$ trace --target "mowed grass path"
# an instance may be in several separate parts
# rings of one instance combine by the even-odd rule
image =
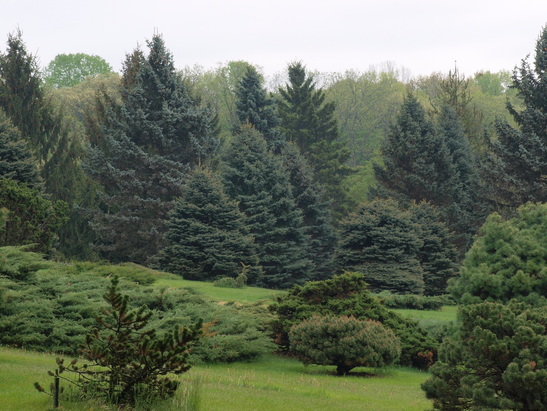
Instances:
[[[334,367],[305,366],[294,360],[271,355],[252,363],[205,365],[196,366],[180,377],[184,386],[199,386],[201,411],[259,411],[375,410],[424,410],[432,407],[420,389],[420,384],[428,377],[427,373],[406,368],[390,367],[371,375],[372,370],[364,368],[354,369],[355,375],[340,377],[333,375]],[[45,410],[51,407],[51,398],[34,390],[33,383],[38,380],[46,388],[51,380],[46,372],[55,368],[55,356],[5,348],[0,348],[0,410]],[[93,409],[90,405],[63,403],[66,410]],[[184,402],[181,397],[173,402],[180,404]],[[179,397],[184,390],[179,390]]]

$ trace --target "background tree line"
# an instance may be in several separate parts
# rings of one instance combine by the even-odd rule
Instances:
[[[0,56],[0,131],[0,170],[6,190],[0,204],[7,211],[1,244],[34,243],[37,250],[76,259],[105,258],[114,262],[130,261],[171,270],[189,278],[204,279],[250,273],[249,282],[278,289],[349,270],[364,271],[373,291],[440,294],[454,275],[475,234],[491,211],[510,213],[526,201],[545,201],[545,92],[541,66],[545,53],[539,40],[534,68],[526,63],[512,73],[479,73],[468,79],[456,70],[408,80],[393,66],[361,73],[325,74],[310,72],[302,62],[289,63],[285,81],[269,89],[260,69],[246,62],[234,61],[210,70],[193,67],[179,71],[161,36],[155,34],[145,47],[127,54],[121,75],[115,74],[99,56],[60,55],[41,72],[34,57],[26,51],[21,31],[8,35],[7,51]],[[24,222],[29,232],[16,239],[9,236]],[[29,225],[24,213],[35,215],[37,221]]]

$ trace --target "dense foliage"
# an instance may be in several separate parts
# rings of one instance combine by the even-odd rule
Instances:
[[[85,165],[87,173],[103,187],[100,195],[101,205],[89,211],[92,217],[92,225],[98,237],[98,248],[102,255],[113,261],[130,261],[149,264],[155,261],[161,249],[166,226],[167,213],[173,208],[174,199],[180,195],[188,172],[195,165],[205,160],[210,153],[215,150],[217,143],[213,130],[213,114],[189,94],[187,88],[175,71],[173,59],[160,35],[156,35],[148,42],[149,54],[146,58],[139,49],[126,58],[122,82],[122,105],[112,104],[107,107],[96,135]]]
[[[38,189],[29,187],[25,184],[9,179],[0,178],[0,207],[6,210],[5,222],[4,227],[0,228],[0,246],[13,245],[31,245],[35,251],[50,252],[57,238],[56,231],[64,222],[67,209],[66,203],[59,201],[53,202],[46,198]]]
[[[473,410],[496,409],[543,410],[547,400],[545,388],[547,381],[547,311],[545,306],[534,307],[512,301],[508,304],[488,302],[463,306],[460,310],[460,328],[452,337],[446,338],[439,350],[439,361],[431,367],[432,378],[422,385],[427,397],[434,400],[435,409],[452,410],[468,409]]]
[[[362,274],[356,273],[346,273],[326,280],[309,282],[302,286],[296,286],[289,290],[287,294],[276,298],[275,302],[270,308],[276,317],[272,324],[272,329],[277,343],[281,348],[288,349],[290,344],[288,334],[291,327],[296,324],[315,315],[324,316],[352,316],[360,320],[373,320],[392,330],[401,341],[401,352],[400,363],[425,368],[431,364],[436,354],[437,343],[422,330],[417,325],[414,321],[402,318],[382,305],[379,300],[371,295],[368,290],[368,286]]]
[[[246,126],[234,138],[227,150],[224,160],[222,174],[227,195],[239,202],[239,208],[245,216],[245,223],[254,237],[258,250],[258,254],[263,271],[263,275],[258,284],[266,287],[277,288],[286,288],[295,283],[301,283],[310,278],[311,262],[308,258],[308,241],[303,224],[302,214],[294,199],[289,176],[280,157],[276,155],[268,148],[266,140],[256,129]]]
[[[94,55],[90,55],[82,53],[75,53],[73,54],[59,54],[48,64],[44,71],[44,81],[47,86],[57,88],[74,86],[80,83],[89,77],[94,77],[103,74],[113,73],[112,67],[101,57]]]
[[[528,204],[518,208],[516,217],[505,220],[495,213],[488,219],[467,256],[461,271],[461,276],[454,281],[450,288],[455,298],[462,304],[459,309],[459,321],[452,333],[443,342],[439,351],[439,361],[431,369],[433,377],[422,386],[437,409],[505,409],[542,410],[547,400],[543,387],[547,384],[547,322],[546,299],[547,295],[546,257],[547,209],[545,204]]]
[[[425,110],[415,96],[409,94],[404,101],[400,115],[391,130],[383,147],[383,164],[375,166],[375,174],[381,186],[380,194],[392,196],[402,201],[426,201],[439,208],[442,219],[456,235],[453,241],[462,253],[469,247],[476,223],[476,219],[480,218],[480,208],[476,199],[477,179],[473,156],[460,122],[454,111],[444,106],[437,125],[427,118]]]
[[[79,353],[85,362],[80,366],[75,359],[67,366],[58,360],[58,375],[66,371],[78,374],[78,380],[74,382],[86,397],[98,398],[120,406],[133,406],[140,397],[149,401],[173,396],[181,382],[172,376],[188,371],[190,367],[188,363],[188,353],[191,346],[199,337],[201,323],[197,323],[188,328],[175,326],[173,330],[158,337],[154,328],[146,328],[153,313],[144,306],[137,309],[128,309],[129,297],[120,293],[118,288],[119,282],[118,277],[113,277],[107,293],[102,296],[108,305],[96,319],[95,327],[86,335],[84,342],[80,347]],[[42,387],[36,383],[36,389],[43,391]]]
[[[449,233],[445,225],[440,222],[434,209],[427,204],[410,205],[408,210],[401,209],[394,200],[375,200],[361,205],[359,210],[340,223],[341,232],[336,253],[336,264],[340,270],[349,270],[363,273],[372,291],[388,291],[405,294],[420,294],[424,292],[429,295],[440,294],[444,292],[448,279],[454,275],[456,267],[456,253],[450,242]]]
[[[449,289],[461,303],[467,304],[484,301],[505,302],[515,299],[536,304],[545,304],[547,296],[547,203],[522,205],[514,218],[504,219],[498,214],[492,214],[483,226],[473,246],[466,257],[459,277],[455,278]]]
[[[294,142],[299,148],[301,152],[309,161],[314,170],[317,181],[325,188],[326,194],[338,214],[342,214],[348,207],[349,201],[346,189],[342,183],[345,178],[351,174],[351,170],[346,164],[349,158],[349,151],[344,140],[339,139],[337,122],[334,116],[335,103],[326,101],[326,93],[321,89],[317,89],[313,76],[306,72],[305,67],[300,61],[289,65],[288,70],[289,83],[279,89],[280,99],[278,100],[279,114],[281,121],[281,129],[289,141]]]
[[[547,202],[547,180],[546,176],[547,160],[547,27],[544,27],[537,41],[533,69],[527,60],[523,60],[520,68],[515,68],[512,77],[512,87],[516,90],[524,105],[524,110],[520,109],[509,101],[507,107],[518,127],[514,127],[506,121],[498,121],[496,125],[496,137],[488,141],[490,150],[482,169],[490,200],[501,206],[514,208],[527,202]]]
[[[14,126],[9,118],[8,118],[0,108],[0,178],[11,179],[32,187],[38,187],[42,182],[38,172],[37,166],[25,141],[22,137],[19,129]]]
[[[45,260],[38,254],[23,251],[14,247],[2,247],[0,253],[0,344],[68,355],[75,355],[79,345],[83,343],[85,334],[94,325],[95,317],[104,306],[102,292],[108,285],[107,276],[118,275],[121,279],[120,286],[130,298],[130,310],[145,305],[156,314],[150,321],[149,328],[156,330],[160,336],[172,330],[174,326],[189,326],[201,319],[204,324],[204,336],[194,347],[190,357],[192,362],[228,362],[254,359],[273,350],[273,346],[266,332],[267,313],[263,307],[231,304],[222,305],[184,289],[168,290],[159,288],[152,288],[137,284],[151,285],[158,277],[158,272],[132,264],[112,265],[97,263],[78,263],[62,264]]]
[[[400,354],[400,343],[393,331],[385,327],[381,323],[370,320],[359,320],[353,317],[313,316],[297,324],[293,325],[289,332],[290,345],[291,349],[305,364],[336,365],[337,375],[344,375],[357,366],[380,367],[385,366],[397,361]]]
[[[209,280],[221,277],[235,277],[245,268],[249,283],[253,284],[258,281],[262,271],[259,265],[253,238],[249,234],[249,229],[244,223],[244,216],[239,210],[237,203],[229,199],[225,193],[221,181],[207,169],[195,169],[181,196],[177,201],[174,209],[170,214],[161,261],[162,266],[168,271],[182,275],[185,279],[198,280]]]

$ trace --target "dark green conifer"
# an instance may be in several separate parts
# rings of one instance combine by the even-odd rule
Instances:
[[[296,204],[302,213],[304,231],[310,240],[309,257],[313,264],[313,280],[329,278],[333,273],[333,255],[337,237],[333,226],[329,204],[325,199],[325,194],[320,184],[315,181],[313,171],[307,160],[301,154],[297,146],[293,143],[288,142],[283,145],[281,154],[284,166],[288,172]]]
[[[69,223],[60,229],[59,234],[61,240],[59,247],[64,252],[73,247],[76,239],[89,241],[89,229],[86,222],[73,205],[82,203],[81,195],[87,196],[89,186],[79,165],[85,152],[80,137],[67,128],[63,116],[62,109],[54,104],[45,92],[36,58],[28,52],[22,38],[22,34],[19,30],[8,36],[7,52],[0,55],[0,106],[21,133],[23,139],[32,153],[44,183],[44,190],[55,200],[65,201],[71,206]]]
[[[522,111],[508,102],[507,107],[517,124],[517,129],[503,121],[498,121],[496,125],[496,138],[488,141],[490,154],[484,159],[482,169],[485,186],[489,199],[499,206],[504,207],[515,208],[527,202],[547,202],[547,58],[547,27],[544,27],[536,44],[535,63],[533,69],[527,61],[523,60],[520,68],[514,70],[512,87],[516,89],[524,104]]]
[[[237,99],[236,107],[239,120],[242,125],[246,124],[250,124],[263,135],[268,143],[269,147],[273,147],[277,151],[281,143],[285,140],[285,136],[279,131],[280,120],[277,114],[275,100],[267,95],[267,91],[263,88],[263,80],[261,76],[254,67],[249,66],[236,91]]]
[[[266,287],[285,288],[297,283],[303,282],[310,278],[311,263],[308,259],[308,240],[304,232],[301,212],[295,203],[289,177],[280,158],[269,150],[265,139],[258,131],[249,126],[244,126],[239,134],[235,136],[224,157],[223,177],[227,194],[239,203],[240,210],[246,215],[245,222],[249,227],[257,245],[260,262],[264,272],[259,284]]]
[[[244,216],[239,210],[237,203],[227,197],[219,179],[208,170],[199,168],[194,171],[170,215],[165,240],[166,246],[162,251],[162,266],[168,271],[182,275],[185,279],[196,280],[210,280],[220,277],[236,277],[245,267],[249,283],[255,284],[261,274],[253,238],[244,222]]]
[[[17,30],[14,34],[8,34],[7,52],[0,55],[0,105],[11,120],[28,142],[30,147],[41,165],[46,162],[54,144],[51,140],[46,127],[50,126],[47,116],[47,102],[41,86],[41,77],[35,56],[29,54],[23,41],[21,31]]]
[[[416,225],[418,236],[421,241],[421,245],[418,251],[417,258],[423,270],[424,290],[424,295],[435,295],[446,294],[447,282],[457,274],[457,264],[458,256],[455,248],[451,241],[451,235],[446,225],[441,220],[440,214],[436,208],[427,203],[421,203],[419,204],[414,204],[410,207],[411,217]]]
[[[19,131],[6,116],[1,108],[0,110],[0,178],[11,179],[26,184],[31,187],[39,187],[42,183],[35,161],[30,152]]]
[[[172,57],[165,47],[162,37],[156,34],[148,44],[150,51],[146,57],[138,50],[127,58],[124,69],[121,105],[107,104],[105,114],[98,116],[102,120],[103,130],[93,139],[96,143],[90,150],[86,166],[87,173],[104,188],[100,195],[101,207],[92,210],[92,225],[99,238],[98,247],[103,256],[115,261],[130,261],[146,264],[152,263],[161,249],[167,215],[174,205],[174,199],[180,196],[187,174],[193,166],[205,161],[207,157],[217,147],[217,140],[212,129],[213,115],[189,94],[182,80],[175,71]]]
[[[424,273],[417,256],[423,242],[419,237],[409,212],[399,209],[396,202],[392,200],[375,200],[364,205],[357,211],[341,222],[340,239],[336,254],[336,262],[341,271],[355,271],[365,274],[365,279],[372,291],[380,291],[384,290],[404,294],[421,294],[424,290]]]
[[[393,127],[383,148],[383,166],[375,165],[375,174],[381,186],[379,192],[396,198],[403,203],[427,201],[438,208],[442,219],[455,234],[453,241],[462,255],[470,245],[472,235],[478,227],[481,215],[481,208],[477,198],[477,180],[473,157],[459,120],[453,110],[447,107],[443,109],[437,126],[427,118],[424,109],[414,96],[408,95],[404,102],[400,116]]]
[[[278,103],[282,132],[286,135],[288,140],[295,142],[314,169],[317,180],[324,186],[328,197],[339,214],[349,205],[349,199],[342,183],[345,177],[351,174],[351,170],[346,164],[350,154],[344,142],[339,139],[337,123],[334,115],[335,107],[334,103],[325,101],[326,95],[322,89],[317,89],[313,76],[306,73],[305,67],[299,62],[291,64],[288,68],[289,82],[284,88],[278,88],[281,98]]]

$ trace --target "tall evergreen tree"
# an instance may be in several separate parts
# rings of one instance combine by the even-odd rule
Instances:
[[[257,130],[249,126],[244,126],[239,134],[235,136],[224,157],[223,177],[227,194],[239,203],[240,210],[246,215],[246,222],[255,238],[261,265],[264,272],[259,284],[267,287],[278,288],[286,288],[296,283],[300,283],[310,278],[311,263],[308,259],[308,239],[304,233],[301,211],[297,207],[294,199],[289,177],[279,157],[275,155],[268,149],[266,140]]]
[[[80,167],[81,159],[85,152],[80,138],[66,126],[62,109],[56,106],[44,90],[42,80],[36,58],[28,53],[22,38],[22,33],[18,31],[8,36],[7,52],[0,55],[0,106],[18,129],[33,155],[44,183],[45,191],[55,200],[65,201],[71,206],[82,203],[80,196],[87,194],[85,178]],[[59,229],[60,249],[65,252],[74,246],[76,238],[88,238],[89,230],[85,221],[72,206],[68,223]]]
[[[299,62],[291,64],[288,68],[289,82],[284,88],[278,88],[281,98],[278,104],[282,130],[289,140],[295,142],[314,168],[317,179],[324,187],[336,210],[341,214],[350,201],[342,183],[345,177],[351,174],[351,169],[345,165],[351,155],[344,142],[339,139],[337,123],[334,115],[335,107],[334,103],[325,101],[326,95],[322,89],[317,89],[313,76],[306,73],[305,67]]]
[[[479,224],[481,213],[476,194],[477,180],[473,157],[457,116],[448,106],[443,109],[437,126],[427,118],[424,109],[414,96],[409,94],[405,100],[397,122],[392,129],[383,148],[383,166],[375,165],[375,173],[382,189],[386,190],[388,194],[404,202],[411,200],[418,202],[426,201],[439,208],[442,218],[451,230],[455,232],[454,242],[462,254],[469,247],[472,235]]]
[[[35,188],[41,185],[42,181],[39,175],[36,163],[29,150],[19,131],[0,108],[0,178],[11,179]]]
[[[333,226],[329,203],[324,199],[325,195],[321,185],[314,181],[313,170],[298,148],[294,143],[287,142],[282,149],[282,157],[284,165],[289,174],[290,181],[297,207],[301,210],[303,219],[303,226],[305,233],[310,238],[310,254],[308,258],[313,262],[313,280],[330,278],[333,273],[333,254],[337,239],[336,233]]]
[[[280,120],[277,114],[275,100],[267,95],[267,91],[263,88],[263,80],[261,76],[254,67],[249,66],[244,77],[243,77],[236,90],[237,100],[236,106],[239,120],[242,125],[249,123],[259,131],[267,141],[269,146],[274,148],[277,152],[281,143],[285,140],[285,136],[279,131]]]
[[[149,55],[145,57],[142,52],[136,51],[126,59],[122,84],[122,105],[108,104],[105,113],[101,116],[103,128],[94,139],[96,143],[90,150],[86,166],[87,173],[104,187],[100,195],[102,206],[92,211],[92,225],[99,238],[98,248],[102,255],[114,261],[131,261],[150,265],[158,255],[166,228],[165,224],[168,213],[173,207],[175,198],[179,197],[188,171],[195,165],[204,161],[217,145],[217,140],[212,130],[213,115],[207,108],[203,108],[188,92],[182,80],[176,73],[172,56],[166,48],[162,36],[156,35],[148,43]]]
[[[529,62],[523,60],[520,69],[515,68],[512,78],[513,82],[512,87],[517,90],[524,104],[524,109],[520,111],[508,101],[507,107],[517,124],[517,129],[503,121],[498,121],[496,125],[496,138],[488,141],[490,154],[483,162],[482,172],[486,183],[484,188],[488,191],[488,196],[497,206],[515,208],[527,202],[547,202],[547,196],[547,27],[545,27],[537,40],[534,67],[530,66]]]
[[[0,55],[0,105],[16,127],[17,126],[28,143],[39,162],[42,166],[47,160],[55,142],[51,140],[48,130],[51,120],[47,115],[48,108],[46,99],[41,86],[41,79],[36,57],[28,53],[22,38],[22,32],[18,30],[13,34],[8,34],[7,52]]]
[[[235,277],[244,270],[250,283],[255,284],[261,273],[252,236],[244,222],[244,216],[239,210],[237,203],[226,196],[221,181],[208,170],[199,168],[194,171],[170,215],[165,241],[166,245],[162,252],[161,264],[165,269],[182,275],[185,279],[196,280],[210,280],[219,277]]]

